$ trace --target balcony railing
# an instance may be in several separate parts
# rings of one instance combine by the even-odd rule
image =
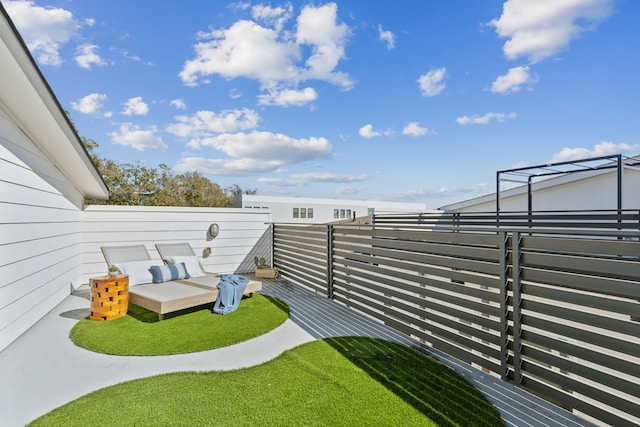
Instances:
[[[530,222],[528,217],[511,218],[510,228],[503,224],[466,225],[464,215],[458,215],[455,224],[417,218],[410,222],[406,216],[388,216],[372,225],[322,225],[305,227],[275,224],[273,228],[273,262],[286,278],[312,289],[491,374],[513,383],[562,407],[611,425],[640,425],[640,237],[637,214],[620,221],[619,215],[586,220],[584,216],[566,213],[553,219],[554,227]],[[573,224],[583,221],[582,227],[561,227],[560,223]]]

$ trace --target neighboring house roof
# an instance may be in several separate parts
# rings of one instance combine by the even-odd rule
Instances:
[[[0,62],[2,66],[2,78],[0,78],[0,102],[5,110],[31,140],[86,198],[101,199],[108,199],[108,189],[98,170],[93,163],[85,147],[59,102],[40,70],[19,33],[1,3],[0,6]]]
[[[532,191],[537,191],[567,184],[596,176],[612,174],[616,173],[616,166],[619,161],[622,168],[638,171],[637,165],[640,163],[640,156],[627,157],[619,155],[613,155],[550,164],[534,166],[502,171],[498,173],[510,173],[514,171],[525,177],[530,176],[545,176],[545,168],[550,168],[560,165],[580,165],[580,170],[573,170],[570,168],[560,171],[552,177],[548,177],[542,181],[532,183]],[[439,209],[446,211],[454,211],[471,207],[490,203],[495,206],[497,194],[495,193],[490,194],[442,206]],[[512,197],[526,195],[528,192],[528,185],[521,185],[516,187],[500,191],[500,198],[505,199]],[[589,162],[599,162],[595,166],[587,167],[582,167],[582,164]],[[610,160],[620,156],[620,159],[615,161]],[[533,172],[526,172],[529,170]]]

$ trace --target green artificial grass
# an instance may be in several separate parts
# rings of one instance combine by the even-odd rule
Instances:
[[[145,356],[178,354],[196,352],[227,346],[259,336],[279,326],[288,318],[289,308],[285,303],[275,298],[255,293],[251,298],[243,298],[237,310],[225,315],[213,314],[209,305],[166,315],[164,320],[158,321],[157,314],[135,305],[130,304],[127,316],[107,321],[96,321],[86,318],[78,322],[70,331],[70,338],[78,346],[97,352],[115,355],[128,355]]]
[[[35,420],[32,426],[91,426],[102,424],[125,426],[153,425],[174,426],[222,425],[227,426],[296,426],[300,425],[329,426],[505,426],[497,410],[480,391],[452,370],[417,350],[383,340],[359,337],[338,337],[308,343],[287,351],[274,360],[258,366],[232,371],[172,373],[128,382],[98,390],[69,403]]]

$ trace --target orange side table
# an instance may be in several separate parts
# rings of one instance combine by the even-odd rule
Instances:
[[[103,276],[90,279],[91,294],[90,315],[90,320],[110,320],[122,317],[127,314],[128,306],[128,289],[129,279],[128,275],[116,275],[114,276]]]

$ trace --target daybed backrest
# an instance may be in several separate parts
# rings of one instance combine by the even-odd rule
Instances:
[[[165,260],[171,256],[196,256],[196,254],[189,243],[185,242],[186,243],[180,243],[158,244],[155,245],[162,259]]]
[[[156,248],[164,262],[170,264],[181,262],[184,262],[188,272],[191,277],[197,277],[204,276],[206,273],[200,262],[199,258],[188,242],[176,243],[155,244]],[[179,262],[175,260],[179,258]]]
[[[151,260],[149,253],[144,245],[129,245],[127,246],[102,246],[101,249],[106,261],[109,266],[116,264],[135,261],[142,261]]]

